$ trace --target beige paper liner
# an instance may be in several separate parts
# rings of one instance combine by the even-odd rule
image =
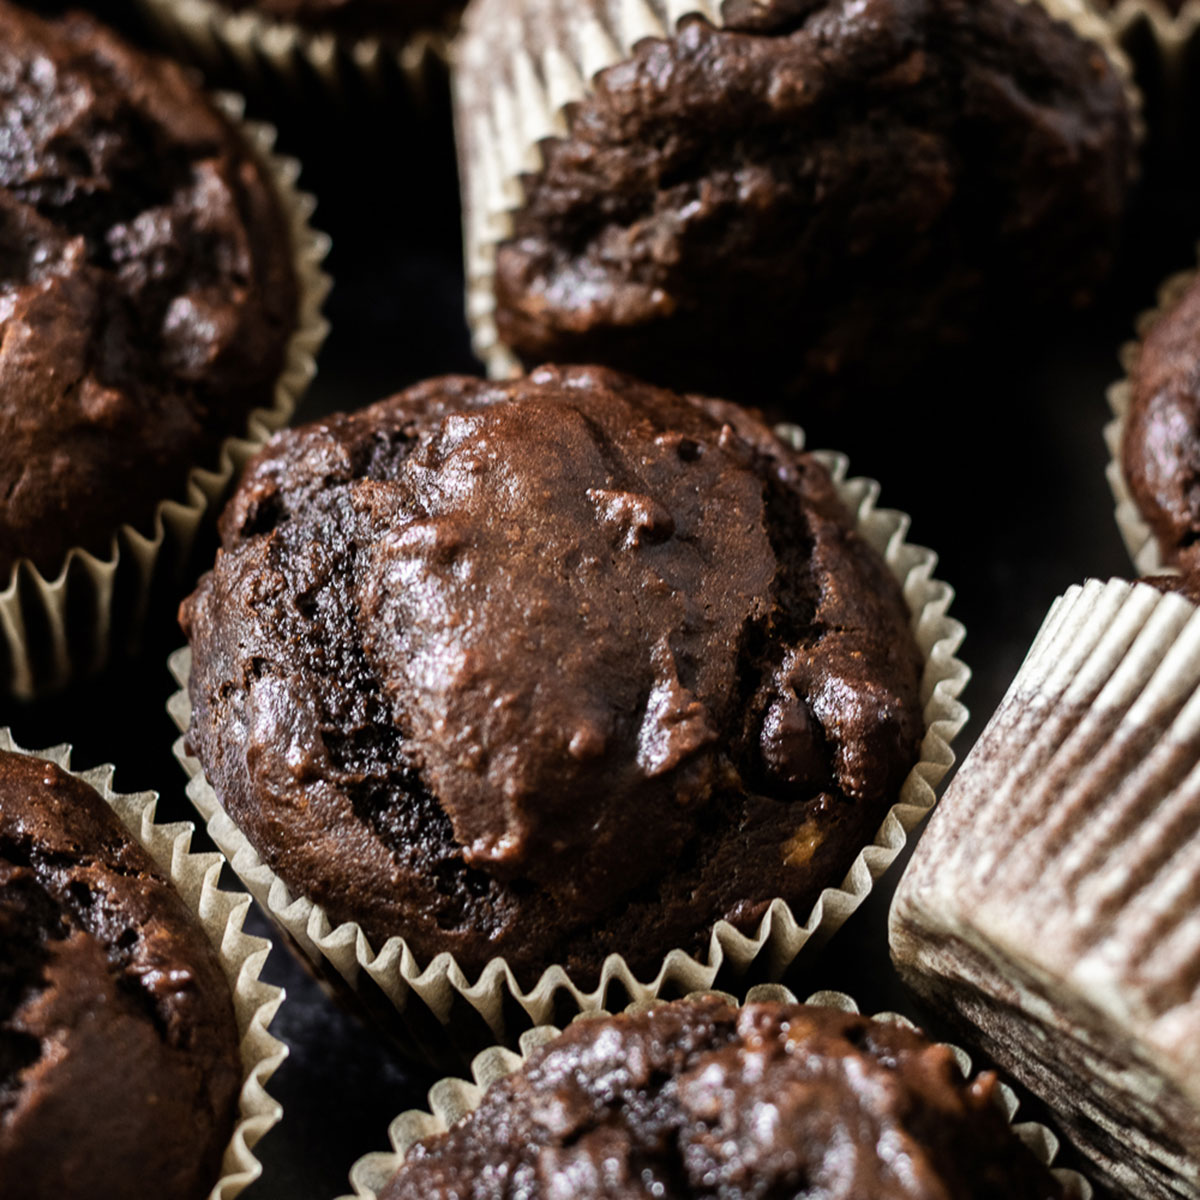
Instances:
[[[238,128],[270,172],[291,239],[297,288],[297,325],[286,346],[284,367],[276,384],[271,407],[251,410],[244,434],[224,439],[215,467],[195,467],[188,473],[184,500],[171,498],[158,504],[148,534],[127,523],[118,528],[104,557],[73,547],[57,575],[47,580],[28,558],[18,561],[7,586],[0,591],[0,689],[23,699],[51,691],[102,666],[114,644],[137,636],[153,584],[167,573],[163,561],[176,572],[186,560],[199,527],[215,503],[222,498],[235,475],[272,434],[287,423],[316,371],[315,357],[329,329],[320,311],[331,282],[321,265],[329,251],[330,239],[309,225],[316,201],[296,188],[300,163],[274,153],[276,130],[267,124],[244,120],[243,98],[220,92],[214,96],[217,105]]]
[[[1084,1151],[1123,1189],[1137,1196],[1200,1195],[1200,1163],[1179,1147],[1181,1126],[1200,1133],[1200,914],[1194,904],[1200,893],[1200,609],[1181,596],[1120,580],[1090,581],[1056,600],[1009,692],[954,780],[898,889],[891,915],[891,944],[899,969],[915,988],[976,1026],[979,1038],[999,1063],[1051,1103]],[[1064,1031],[1048,1041],[1044,1029]]]
[[[1182,6],[1178,15],[1173,17],[1161,0],[1117,0],[1107,16],[1120,43],[1132,55],[1145,41],[1143,34],[1147,32],[1165,67],[1168,82],[1178,82],[1185,51],[1200,29],[1200,2],[1189,0]]]
[[[1176,572],[1176,568],[1165,563],[1162,548],[1139,510],[1126,481],[1122,466],[1122,445],[1126,423],[1134,398],[1133,378],[1140,359],[1142,342],[1152,327],[1176,307],[1197,277],[1197,270],[1193,269],[1170,276],[1159,289],[1156,306],[1140,315],[1135,324],[1136,339],[1121,346],[1119,359],[1126,375],[1107,390],[1107,399],[1114,418],[1104,428],[1104,437],[1111,455],[1105,472],[1114,497],[1116,523],[1131,559],[1140,575]]]
[[[448,61],[456,18],[439,28],[418,29],[401,39],[361,37],[318,31],[267,16],[250,8],[238,12],[215,0],[137,0],[156,37],[177,56],[214,73],[230,65],[248,84],[269,87],[280,84],[295,89],[304,78],[314,77],[332,94],[338,94],[351,77],[360,77],[376,87],[385,83],[389,73],[397,73],[416,94],[423,90],[430,72]]]
[[[531,989],[523,990],[502,958],[493,959],[474,980],[445,952],[422,964],[400,936],[374,948],[355,922],[334,926],[322,906],[292,892],[266,864],[221,807],[197,760],[186,754],[181,736],[174,751],[191,778],[186,791],[243,883],[287,935],[317,966],[328,965],[357,992],[373,983],[401,1013],[415,995],[442,1026],[452,1025],[456,1004],[464,1001],[485,1022],[492,1041],[511,1037],[506,1024],[540,1025],[564,1012],[602,1010],[610,989],[619,986],[635,1002],[710,988],[724,965],[741,974],[756,961],[777,978],[812,938],[823,942],[853,913],[906,844],[909,835],[934,805],[936,786],[954,761],[950,744],[968,717],[958,698],[971,672],[954,654],[964,635],[963,625],[946,615],[954,590],[932,577],[937,555],[905,541],[910,519],[898,511],[875,508],[880,486],[864,478],[847,478],[847,458],[830,452],[817,452],[864,539],[877,551],[900,582],[911,613],[913,634],[926,661],[921,693],[926,727],[919,758],[872,842],[859,853],[840,886],[825,889],[807,916],[795,914],[781,898],[774,901],[753,934],[746,935],[724,920],[714,926],[704,962],[676,949],[669,951],[653,979],[640,981],[618,954],[607,957],[597,986],[589,991],[578,986],[561,965],[550,966]],[[179,729],[186,731],[192,710],[186,688],[191,654],[186,647],[171,656],[170,669],[181,686],[167,706]],[[798,450],[803,448],[804,433],[795,426],[782,426],[776,431]]]
[[[568,134],[566,108],[589,95],[597,73],[631,57],[636,44],[645,38],[668,38],[685,16],[700,15],[717,28],[725,26],[720,0],[591,0],[576,13],[562,0],[553,9],[544,3],[534,24],[523,21],[520,15],[488,25],[482,36],[473,36],[470,10],[455,48],[452,84],[463,196],[466,309],[474,350],[493,378],[519,374],[519,362],[499,338],[495,320],[494,274],[497,247],[513,234],[513,218],[525,202],[522,176],[543,170],[542,140]],[[1084,0],[1017,0],[1024,4],[1040,4],[1052,17],[1073,27],[1082,37],[1098,44],[1113,62],[1125,84],[1136,129],[1140,138],[1142,105],[1129,60],[1118,43],[1113,28]]]
[[[95,789],[112,808],[133,838],[144,848],[197,917],[218,956],[230,988],[239,1032],[243,1075],[234,1130],[223,1157],[221,1175],[208,1194],[208,1200],[232,1200],[263,1173],[252,1147],[282,1118],[282,1106],[265,1091],[267,1082],[288,1055],[288,1047],[267,1031],[284,998],[283,990],[260,980],[259,975],[271,949],[271,941],[243,933],[242,926],[252,899],[244,893],[224,891],[217,886],[223,860],[221,854],[189,852],[194,826],[189,822],[156,824],[157,793],[121,794],[111,788],[114,769],[110,764],[82,772],[70,770],[71,746],[61,745],[38,751],[25,750],[14,741],[9,729],[0,727],[0,749],[50,761]]]
[[[428,1093],[430,1110],[410,1110],[397,1116],[388,1128],[392,1151],[372,1153],[360,1158],[350,1170],[350,1180],[355,1193],[339,1200],[378,1200],[378,1196],[402,1164],[413,1143],[441,1134],[478,1107],[486,1091],[493,1083],[522,1068],[530,1054],[559,1035],[562,1030],[547,1024],[528,1030],[520,1039],[520,1055],[496,1045],[476,1055],[471,1065],[474,1082],[456,1078],[442,1078]],[[1044,1165],[1051,1168],[1059,1149],[1059,1141],[1047,1127],[1034,1122],[1013,1125],[1019,1106],[1018,1096],[1002,1081],[997,1089],[1000,1104],[1014,1133]],[[1093,1192],[1089,1182],[1076,1172],[1059,1168],[1052,1171],[1070,1200],[1091,1200]],[[795,1004],[798,998],[786,987],[776,984],[753,987],[747,994],[745,1003],[768,1002]],[[858,1003],[842,992],[822,991],[808,997],[805,1004],[858,1014]],[[971,1079],[973,1065],[968,1053],[956,1046],[949,1046],[965,1079]],[[877,1013],[872,1019],[916,1029],[914,1024],[899,1013]],[[735,1005],[741,1003],[736,997],[723,993],[713,993]],[[647,1005],[634,1005],[625,1011],[637,1011]]]

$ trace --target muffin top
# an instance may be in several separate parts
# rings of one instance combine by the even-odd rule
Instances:
[[[380,1200],[579,1197],[639,1200],[649,1196],[900,1200],[957,1197],[1042,1200],[1063,1195],[1059,1183],[1009,1129],[995,1101],[996,1078],[986,1073],[966,1084],[948,1047],[932,1045],[915,1031],[839,1011],[798,1005],[752,1004],[739,1009],[710,998],[676,1002],[639,1014],[578,1021],[552,1042],[534,1052],[521,1070],[491,1085],[478,1107],[448,1132],[413,1146]]]
[[[377,944],[401,932],[421,957],[448,949],[476,968],[499,953],[527,971],[578,954],[593,969],[612,947],[649,961],[681,940],[702,945],[717,917],[753,921],[776,895],[800,902],[840,876],[874,831],[915,759],[923,724],[918,692],[921,664],[900,589],[882,561],[856,535],[823,467],[790,450],[753,416],[724,403],[674,395],[600,368],[546,368],[507,384],[438,378],[366,410],[280,434],[253,463],[221,520],[222,552],[180,615],[193,649],[190,742],[228,812],[290,886],[326,905],[336,920],[357,919]]]
[[[0,588],[17,559],[28,556],[46,574],[56,573],[72,545],[103,554],[122,522],[146,527],[159,501],[181,495],[189,466],[213,465],[219,440],[243,429],[250,409],[270,405],[296,315],[296,292],[287,233],[266,171],[234,129],[178,66],[138,53],[92,21],[76,14],[51,23],[0,0],[0,389]]]
[[[601,362],[675,388],[698,389],[756,403],[774,390],[807,407],[824,394],[850,398],[855,382],[887,385],[932,348],[968,338],[988,322],[1087,301],[1110,268],[1135,156],[1132,121],[1121,75],[1102,49],[1036,3],[1002,0],[726,0],[720,30],[698,17],[686,17],[672,37],[639,39],[626,58],[596,75],[585,98],[567,108],[564,134],[540,141],[541,170],[520,169],[524,196],[495,257],[495,321],[500,341],[524,361]],[[485,204],[496,143],[512,137],[499,105],[487,116],[497,88],[523,95],[527,60],[565,46],[568,58],[621,8],[604,0],[480,0],[467,15],[457,90],[468,178],[481,171],[480,204]]]
[[[1200,314],[1200,277],[1196,278],[1174,306],[1145,334],[1132,375],[1132,399],[1124,430],[1121,451],[1123,471],[1135,504],[1157,539],[1165,562],[1189,566],[1196,562],[1196,546],[1200,539]]]
[[[0,751],[0,1181],[20,1180],[24,1200],[79,1198],[125,1200],[134,1193],[174,1200],[200,1200],[217,1180],[224,1148],[232,1133],[241,1074],[237,1031],[230,991],[216,954],[195,917],[101,797],[89,786],[43,759]]]

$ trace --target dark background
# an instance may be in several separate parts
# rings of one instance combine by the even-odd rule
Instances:
[[[1104,389],[1119,373],[1116,352],[1165,275],[1195,263],[1194,239],[1200,235],[1200,189],[1186,153],[1190,131],[1171,127],[1156,96],[1152,113],[1156,128],[1116,274],[1096,309],[1043,325],[1038,339],[1009,329],[1002,314],[986,342],[931,365],[916,379],[862,400],[861,410],[810,420],[810,443],[848,452],[852,471],[881,481],[883,504],[912,514],[911,540],[939,551],[939,576],[958,589],[951,611],[968,629],[961,655],[975,673],[964,698],[973,717],[954,747],[962,758],[995,708],[1054,596],[1086,577],[1128,574],[1130,567],[1113,519],[1101,430],[1108,418]],[[251,95],[249,113],[278,123],[282,148],[305,162],[301,184],[320,200],[314,223],[334,238],[328,266],[336,285],[325,310],[333,326],[315,382],[296,419],[361,406],[432,374],[475,370],[463,318],[457,187],[444,82],[434,78],[423,103],[365,92],[336,99],[320,93]],[[386,1148],[388,1122],[402,1109],[423,1104],[430,1077],[409,1067],[384,1040],[333,1004],[277,941],[263,975],[289,992],[272,1031],[292,1048],[290,1057],[268,1086],[285,1108],[284,1120],[257,1147],[266,1170],[246,1200],[323,1200],[348,1191],[347,1171],[360,1154]],[[144,649],[60,696],[28,706],[0,701],[0,719],[27,748],[70,741],[77,769],[113,761],[118,789],[160,791],[160,820],[191,818],[183,776],[170,751],[176,732],[164,709],[173,687],[164,659],[182,641],[166,603],[144,630]],[[828,947],[802,960],[787,981],[801,996],[825,987],[846,990],[869,1012],[890,1008],[923,1017],[898,986],[886,950],[886,908],[900,870],[895,868]],[[109,16],[131,25],[125,6]],[[256,912],[248,928],[268,932]]]

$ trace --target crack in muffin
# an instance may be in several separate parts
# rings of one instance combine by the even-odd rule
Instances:
[[[193,651],[189,742],[226,810],[289,888],[325,906],[335,921],[357,920],[377,947],[398,933],[424,961],[446,949],[471,973],[499,954],[527,982],[555,961],[592,980],[611,951],[644,972],[676,945],[698,953],[718,918],[751,929],[776,896],[802,908],[842,875],[877,828],[916,758],[924,726],[918,690],[922,667],[899,586],[879,557],[857,536],[821,464],[787,448],[752,415],[722,402],[674,395],[601,368],[547,368],[505,385],[454,377],[429,381],[369,409],[280,434],[253,463],[221,520],[222,551],[180,615]]]
[[[160,501],[181,495],[189,467],[212,464],[222,438],[241,431],[252,408],[269,407],[298,310],[287,230],[265,169],[236,131],[178,66],[137,52],[84,16],[72,15],[50,23],[0,0],[0,387],[6,399],[0,417],[0,583],[23,556],[46,574],[56,573],[73,545],[103,553],[121,523],[145,527]]]
[[[231,992],[218,960],[196,918],[94,790],[55,766],[35,757],[0,752],[0,1180],[21,1180],[21,1195],[30,1199],[85,1195],[100,1200],[121,1200],[136,1191],[171,1200],[200,1200],[218,1179],[224,1147],[232,1135],[242,1071]]]

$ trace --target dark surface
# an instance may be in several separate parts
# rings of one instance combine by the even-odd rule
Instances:
[[[544,367],[509,383],[440,376],[368,408],[282,433],[249,467],[220,521],[222,554],[179,613],[192,651],[190,744],[228,814],[291,890],[324,906],[334,924],[356,921],[377,948],[399,933],[422,964],[448,951],[472,979],[502,956],[525,989],[558,962],[581,988],[597,987],[605,958],[618,952],[639,977],[653,977],[669,947],[703,955],[717,919],[753,933],[776,896],[807,912],[825,886],[838,884],[882,820],[917,758],[923,732],[920,682],[923,665],[901,589],[880,556],[856,533],[825,468],[732,403],[684,398],[602,367]]]
[[[740,1009],[712,998],[572,1025],[558,1041],[535,1052],[525,1068],[494,1085],[465,1123],[414,1148],[380,1200],[540,1200],[567,1195],[637,1200],[649,1195],[784,1199],[801,1194],[808,1200],[891,1200],[942,1195],[980,1200],[1048,1200],[1063,1193],[1058,1183],[1011,1131],[995,1104],[996,1079],[964,1082],[952,1053],[907,1029],[828,1009],[762,1003]]]
[[[1130,568],[1113,519],[1100,429],[1109,417],[1103,390],[1118,374],[1116,351],[1165,275],[1193,264],[1200,221],[1200,185],[1180,174],[1194,154],[1174,158],[1167,149],[1157,154],[1129,229],[1118,273],[1095,311],[1047,329],[1042,345],[996,338],[930,370],[911,386],[866,399],[841,421],[824,416],[811,441],[849,452],[852,470],[882,481],[881,503],[913,514],[912,540],[940,551],[939,575],[958,589],[952,612],[969,631],[961,653],[976,674],[964,697],[974,716],[954,746],[961,759],[1005,690],[1054,596],[1085,577],[1128,573]],[[337,283],[327,310],[334,325],[318,378],[298,417],[363,405],[430,374],[473,368],[463,321],[454,169],[443,112],[429,115],[427,138],[404,110],[378,109],[365,121],[340,104],[285,105],[283,145],[306,158],[304,184],[321,196],[316,222],[335,237],[330,267]],[[399,1110],[423,1103],[429,1079],[407,1071],[398,1055],[334,1005],[278,944],[264,974],[290,993],[272,1029],[293,1051],[269,1087],[285,1106],[285,1120],[259,1144],[266,1177],[246,1193],[248,1200],[325,1200],[348,1191],[347,1172],[357,1156],[387,1147],[387,1124]],[[146,650],[64,695],[28,708],[0,701],[0,719],[28,747],[70,740],[78,767],[116,762],[118,789],[159,789],[163,819],[191,816],[182,774],[169,749],[176,732],[163,707],[173,687],[164,658],[183,641],[165,606],[146,629]],[[803,958],[787,982],[802,995],[822,987],[849,991],[868,1012],[892,1008],[920,1016],[900,988],[887,956],[885,919],[896,867],[824,952]]]

